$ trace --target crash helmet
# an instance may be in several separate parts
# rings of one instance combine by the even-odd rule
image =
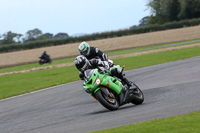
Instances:
[[[90,47],[88,43],[84,41],[84,42],[81,43],[78,48],[81,55],[88,56],[90,53]]]
[[[86,57],[82,55],[80,55],[76,57],[74,61],[76,67],[79,71],[83,71],[87,70],[90,65],[90,64]]]

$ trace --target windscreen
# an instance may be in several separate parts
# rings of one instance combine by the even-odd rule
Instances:
[[[89,69],[84,72],[85,74],[85,80],[88,81],[89,81],[89,80],[91,77],[95,69]]]

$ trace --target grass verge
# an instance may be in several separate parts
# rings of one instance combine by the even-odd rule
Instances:
[[[10,75],[0,76],[0,99],[2,99],[13,96],[30,92],[57,85],[74,81],[79,80],[78,73],[78,72],[74,66],[70,66],[68,67],[56,68],[38,71],[28,72],[30,73],[24,73],[14,74]],[[200,56],[200,47],[192,47],[194,48],[190,48],[184,49],[171,51],[156,53],[151,54],[132,57],[117,59],[116,58],[113,63],[121,65],[126,65],[126,70],[143,67],[173,61],[192,57],[196,56]],[[80,88],[81,90],[81,85]]]
[[[91,133],[190,133],[188,132],[195,133],[199,133],[200,129],[200,122],[199,124],[200,118],[200,111],[196,112],[195,112],[178,116],[171,117],[167,118],[149,121],[144,122],[140,123],[132,124],[115,128],[109,129],[93,132]]]
[[[67,59],[52,60],[54,61],[50,64],[46,64],[40,65],[39,63],[35,63],[24,65],[17,66],[5,68],[0,69],[0,73],[11,72],[17,71],[26,70],[34,68],[44,67],[54,65],[60,64],[73,62],[74,60],[74,58],[66,58]]]
[[[176,46],[187,45],[191,44],[200,43],[200,39],[196,39],[194,40],[190,40],[177,42],[171,43],[161,44],[146,46],[135,48],[121,50],[108,52],[108,56],[120,55],[125,54],[137,52],[152,50],[165,48],[170,47]]]
[[[108,56],[111,57],[109,56],[121,55],[125,54],[138,52],[152,50],[165,48],[170,47],[183,45],[187,45],[191,44],[200,43],[200,39],[194,39],[196,40],[191,40],[178,42],[172,43],[162,44],[147,46],[136,48],[122,50],[107,52]],[[35,63],[31,64],[23,65],[12,67],[11,67],[0,69],[0,73],[10,72],[17,71],[26,70],[34,68],[44,67],[48,66],[61,64],[66,63],[73,62],[74,60],[74,56],[73,58],[69,58],[56,60],[53,60],[52,64],[49,64],[39,65],[39,63]]]

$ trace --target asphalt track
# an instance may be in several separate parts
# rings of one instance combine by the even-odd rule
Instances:
[[[136,83],[144,91],[145,98],[144,104],[136,106],[132,104],[125,105],[121,107],[116,111],[109,111],[101,105],[89,95],[82,90],[82,81],[79,81],[50,88],[29,94],[18,96],[13,98],[5,99],[0,101],[0,133],[80,133],[97,130],[115,127],[123,125],[162,118],[171,116],[178,115],[200,110],[200,56],[178,61],[127,71],[125,72],[128,78]]]

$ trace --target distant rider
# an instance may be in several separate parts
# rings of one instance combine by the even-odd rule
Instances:
[[[115,68],[110,68],[108,62],[106,61],[102,61],[99,59],[94,59],[88,60],[85,56],[81,55],[80,55],[78,56],[77,56],[74,62],[76,67],[80,72],[79,71],[79,76],[81,80],[84,80],[84,71],[88,69],[93,69],[98,68],[98,70],[102,73],[109,73],[109,75],[113,76],[117,76],[115,77],[119,78],[130,87],[132,84],[128,81],[124,75],[122,75],[122,70]]]
[[[80,54],[84,56],[89,60],[96,58],[98,59],[99,57],[101,60],[102,61],[107,61],[109,64],[109,66],[113,66],[114,65],[112,60],[109,60],[107,54],[102,52],[102,51],[95,47],[90,47],[88,43],[84,41],[84,42],[81,43],[78,48],[80,53]]]
[[[41,65],[45,63],[51,63],[51,61],[50,57],[46,52],[45,50],[40,57],[38,58],[40,58],[39,62]]]
[[[50,57],[46,52],[45,50],[40,57],[41,59],[48,60],[50,59]]]

